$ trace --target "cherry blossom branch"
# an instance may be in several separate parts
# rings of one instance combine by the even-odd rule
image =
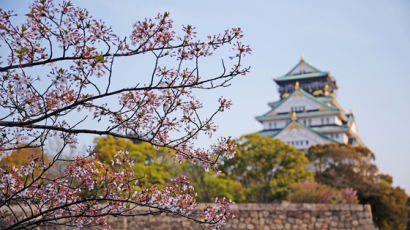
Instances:
[[[6,47],[8,54],[0,57],[0,151],[5,154],[18,154],[22,151],[39,151],[40,155],[21,165],[0,168],[0,215],[8,220],[7,227],[14,229],[29,228],[48,225],[85,226],[106,224],[106,216],[152,215],[166,212],[218,227],[232,217],[228,200],[217,201],[214,207],[206,209],[198,218],[191,215],[196,203],[192,188],[186,178],[175,178],[169,184],[162,186],[155,185],[141,186],[132,169],[133,163],[126,153],[118,153],[111,165],[107,165],[95,159],[92,148],[82,155],[71,159],[64,158],[63,153],[68,147],[75,148],[78,134],[98,134],[147,142],[157,147],[167,147],[178,162],[191,161],[207,168],[216,168],[220,157],[231,158],[234,154],[234,145],[230,138],[221,138],[207,149],[194,148],[198,135],[204,134],[211,136],[217,130],[213,120],[215,116],[229,108],[232,102],[220,97],[217,107],[204,118],[204,104],[194,95],[194,90],[212,89],[229,86],[235,77],[246,74],[251,68],[242,66],[242,58],[252,50],[240,42],[243,35],[239,27],[197,41],[195,28],[190,25],[183,26],[181,31],[175,31],[168,11],[153,18],[135,22],[129,36],[120,38],[105,23],[90,16],[86,10],[74,6],[69,2],[63,2],[57,6],[50,0],[34,0],[26,17],[26,23],[19,25],[12,23],[15,13],[0,9],[0,44]],[[145,54],[153,54],[153,69],[144,83],[142,74],[128,87],[115,87],[111,82],[123,79],[116,76],[114,64],[122,59]],[[218,75],[203,75],[199,60],[208,58],[223,47],[227,47],[232,56],[229,65],[221,61],[222,73]],[[46,147],[53,144],[52,138],[58,137],[64,142],[50,153]],[[64,175],[53,175],[52,171],[63,162]],[[134,212],[136,207],[147,207],[155,209],[142,214]],[[93,120],[99,123],[95,128],[87,125]]]

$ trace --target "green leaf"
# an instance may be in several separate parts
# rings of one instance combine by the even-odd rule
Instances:
[[[28,50],[26,47],[22,47],[21,49],[17,50],[15,50],[16,53],[21,55],[22,54],[26,53]]]
[[[104,63],[105,62],[103,54],[100,55],[95,57],[96,62]]]

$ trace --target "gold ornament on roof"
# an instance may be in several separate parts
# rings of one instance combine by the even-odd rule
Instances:
[[[313,92],[314,97],[315,96],[318,96],[323,94],[323,91],[321,90],[317,90]]]
[[[302,128],[296,123],[294,123],[289,126],[289,130],[293,130],[294,129],[298,130]]]
[[[295,90],[299,89],[299,81],[296,81],[295,86]]]
[[[329,88],[329,87],[326,83],[324,90],[324,95],[326,96],[330,95]]]
[[[291,119],[292,121],[296,121],[297,117],[296,119],[296,112],[292,112],[292,116]]]
[[[302,53],[301,55],[301,59],[303,62],[304,58],[304,55]]]
[[[269,116],[273,116],[277,115],[277,112],[274,111],[270,113]]]

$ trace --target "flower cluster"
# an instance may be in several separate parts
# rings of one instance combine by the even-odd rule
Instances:
[[[155,185],[148,187],[139,187],[132,169],[134,162],[129,158],[128,153],[119,152],[112,164],[104,164],[92,157],[87,159],[78,156],[65,168],[65,176],[52,180],[46,178],[30,181],[30,174],[43,167],[32,162],[29,167],[14,168],[11,172],[0,169],[0,201],[5,202],[8,209],[0,209],[0,215],[6,219],[12,229],[17,221],[21,226],[34,226],[38,220],[27,218],[19,218],[12,215],[20,211],[27,214],[29,210],[33,216],[45,215],[52,220],[64,224],[80,227],[95,224],[108,224],[103,216],[110,215],[141,215],[141,210],[135,208],[141,206],[150,208],[150,212],[155,213],[167,212],[189,217],[192,211],[198,204],[195,200],[194,189],[186,177],[175,178],[170,184],[162,187]],[[216,227],[221,226],[224,222],[232,217],[232,212],[229,207],[230,202],[223,200],[217,200],[215,206],[206,209],[201,218],[207,223],[215,224]],[[10,200],[23,200],[24,204],[20,210],[13,206]]]
[[[357,191],[351,188],[346,188],[339,190],[335,188],[328,186],[316,183],[316,182],[305,181],[298,184],[291,185],[291,192],[289,196],[290,201],[294,202],[309,203],[321,203],[344,204],[357,204],[358,202]]]

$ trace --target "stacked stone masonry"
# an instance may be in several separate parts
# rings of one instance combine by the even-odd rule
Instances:
[[[233,208],[236,218],[228,222],[224,228],[225,230],[244,229],[254,229],[261,230],[280,229],[303,230],[318,229],[316,230],[348,229],[373,230],[378,229],[373,225],[371,210],[369,205],[349,205],[341,204],[337,205],[323,204],[296,204],[285,202],[272,204],[242,204],[234,205]],[[118,230],[127,229],[150,230],[172,230],[187,229],[189,230],[212,229],[208,226],[202,225],[183,218],[165,214],[153,216],[126,217],[109,217],[110,229]],[[97,227],[88,229],[101,229]],[[40,228],[48,230],[51,228]]]

